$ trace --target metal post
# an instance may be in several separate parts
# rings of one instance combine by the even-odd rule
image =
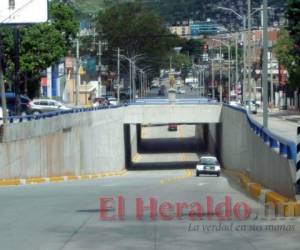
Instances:
[[[117,69],[118,73],[117,71],[117,93],[118,105],[120,102],[120,48],[118,48],[118,56]]]
[[[263,0],[263,50],[263,74],[262,78],[263,82],[263,126],[268,129],[268,4],[267,0]]]
[[[212,67],[212,98],[214,101],[215,97],[215,81],[214,70],[214,66],[213,57],[212,60],[212,65],[211,63]]]
[[[136,71],[135,58],[133,58],[132,64],[133,64],[132,72],[132,76],[133,92],[133,100],[135,103],[136,97]]]
[[[252,96],[251,91],[252,93],[251,75],[251,62],[252,64],[251,55],[251,33],[252,29],[251,18],[251,0],[247,0],[248,4],[248,56],[247,54],[248,60],[248,88],[249,94],[248,92],[249,106],[249,112],[250,110],[250,103]]]
[[[15,56],[14,60],[15,66],[15,86],[16,104],[16,109],[15,111],[17,115],[20,115],[21,109],[20,90],[20,38],[19,27],[16,26],[14,30],[14,48]]]
[[[272,49],[270,52],[270,57],[271,73],[271,79],[270,84],[271,84],[270,89],[271,101],[270,99],[271,103],[271,107],[275,106],[274,105],[274,90],[273,75],[273,64],[272,59],[273,61],[272,53]]]
[[[228,65],[229,63],[228,68],[228,103],[230,103],[231,98],[230,94],[231,96],[231,45],[229,40],[228,51],[228,63],[229,61]]]
[[[243,18],[243,77],[242,94],[242,103],[244,103],[246,94],[246,68],[247,70],[246,63],[246,38],[245,34],[246,30],[246,15],[244,15]]]
[[[222,61],[222,43],[220,43],[220,49],[219,47],[220,51],[220,61],[219,59],[220,67],[220,89],[224,88],[223,87],[223,76]],[[220,96],[220,102],[223,102],[223,94],[221,90],[220,93],[221,91]]]
[[[235,78],[235,82],[234,86],[235,86],[238,84],[239,80],[239,72],[238,67],[239,69],[238,64],[239,63],[238,56],[238,38],[236,35],[235,44],[235,61],[236,59],[235,68],[235,73],[236,71]],[[236,89],[235,87],[233,88]]]
[[[75,79],[76,87],[75,85],[76,91],[76,95],[75,102],[76,106],[79,106],[80,102],[79,97],[80,79],[80,53],[79,55],[80,45],[78,37],[76,40],[76,75]]]
[[[1,98],[3,118],[3,123],[6,124],[7,122],[7,116],[8,118],[7,109],[6,100],[5,87],[3,73],[3,64],[4,58],[3,53],[2,38],[0,33],[0,82]]]
[[[98,43],[98,97],[101,97],[102,93],[102,79],[101,75],[102,67],[102,43],[100,40]]]
[[[129,59],[129,86],[130,84],[129,88],[130,100],[131,103],[132,101],[132,91],[133,93],[132,86],[132,61],[133,60]]]

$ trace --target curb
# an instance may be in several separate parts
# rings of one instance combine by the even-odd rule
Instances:
[[[240,183],[244,189],[248,192],[250,196],[259,201],[265,205],[270,205],[274,206],[275,210],[275,214],[278,216],[289,217],[300,217],[300,203],[295,200],[290,199],[282,195],[271,190],[267,189],[260,184],[252,181],[246,174],[237,171],[225,169],[224,172],[230,175],[238,178]]]
[[[11,186],[30,185],[34,184],[51,183],[64,182],[68,181],[85,180],[92,180],[99,179],[107,177],[122,176],[126,174],[127,170],[123,169],[125,170],[113,172],[108,172],[104,173],[87,175],[71,176],[67,176],[47,177],[35,177],[23,179],[0,179],[0,187]]]

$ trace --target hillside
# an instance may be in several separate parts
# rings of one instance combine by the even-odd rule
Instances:
[[[172,24],[188,19],[201,20],[205,20],[208,18],[212,19],[225,26],[234,29],[238,28],[241,22],[237,20],[235,16],[221,10],[215,9],[219,6],[222,6],[233,9],[239,13],[243,14],[247,9],[247,0],[174,0],[142,0],[147,8],[153,10],[164,18],[167,23]],[[75,0],[76,4],[82,12],[91,14],[96,13],[100,10],[113,3],[120,2],[129,0]],[[280,0],[269,0],[269,5],[276,8],[270,11],[270,18],[272,23],[275,21],[279,21],[283,14],[284,1]],[[259,8],[262,1],[260,0],[252,0],[253,8]],[[254,25],[259,25],[260,19],[258,12],[254,21]]]

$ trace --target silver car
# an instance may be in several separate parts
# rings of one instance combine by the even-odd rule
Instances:
[[[205,156],[201,157],[199,162],[196,167],[196,175],[197,177],[201,175],[201,174],[214,175],[220,176],[221,170],[220,164],[216,157],[210,156]]]
[[[53,112],[61,110],[71,110],[72,108],[66,106],[62,103],[55,100],[47,99],[36,99],[31,102],[30,102],[29,106],[30,108],[31,114],[36,115],[43,113]]]

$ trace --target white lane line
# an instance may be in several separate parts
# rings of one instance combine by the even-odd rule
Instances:
[[[198,183],[197,186],[202,186],[207,185],[207,183]]]

